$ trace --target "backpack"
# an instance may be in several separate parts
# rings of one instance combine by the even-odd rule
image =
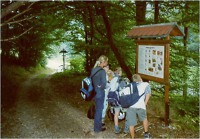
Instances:
[[[94,119],[95,111],[95,105],[93,103],[93,105],[89,107],[87,114],[87,117],[90,119]]]
[[[121,106],[119,100],[119,96],[118,91],[124,88],[127,84],[124,80],[119,78],[120,77],[115,77],[114,79],[113,77],[113,81],[112,79],[110,83],[112,86],[111,85],[111,90],[108,94],[108,96],[107,100],[110,106],[116,107],[117,106]]]
[[[145,93],[145,92],[141,95],[139,95],[139,94],[136,82],[133,82],[131,83],[126,87],[120,91],[118,92],[119,96],[119,102],[122,108],[128,108],[136,103]]]
[[[82,88],[80,89],[80,93],[82,97],[85,101],[89,101],[92,100],[92,99],[95,95],[95,91],[94,90],[92,81],[92,77],[97,74],[100,70],[104,70],[102,68],[98,70],[91,76],[87,77],[82,80]]]
[[[118,97],[117,91],[111,91],[108,93],[108,97],[107,100],[109,105],[115,107],[120,106],[119,99],[119,95]]]

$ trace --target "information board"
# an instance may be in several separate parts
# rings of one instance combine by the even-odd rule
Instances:
[[[164,77],[164,52],[165,52],[164,48],[165,48],[164,46],[150,45],[139,45],[138,50],[138,73],[150,76],[152,76],[163,79]]]

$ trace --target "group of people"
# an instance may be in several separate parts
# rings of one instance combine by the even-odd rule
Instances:
[[[94,132],[96,133],[101,132],[106,130],[105,126],[105,122],[106,110],[108,106],[107,97],[110,90],[115,90],[120,86],[119,82],[118,84],[112,83],[114,80],[119,81],[119,80],[122,75],[122,70],[119,66],[115,71],[110,70],[109,67],[108,61],[108,57],[107,57],[103,55],[98,58],[98,59],[95,64],[94,68],[92,69],[91,74],[92,76],[97,71],[100,70],[97,74],[96,73],[92,80],[95,92],[96,92],[94,99],[96,107],[95,111],[94,120]],[[149,138],[150,136],[149,132],[148,131],[148,122],[147,117],[146,106],[151,95],[151,90],[150,86],[147,82],[143,82],[142,79],[139,74],[135,74],[132,76],[132,80],[136,82],[139,94],[140,95],[144,93],[145,91],[145,95],[142,96],[138,101],[138,102],[128,108],[127,107],[126,116],[126,120],[125,125],[124,132],[130,132],[131,137],[134,138],[134,132],[135,134],[134,128],[136,124],[137,126],[137,115],[139,119],[139,120],[143,122],[144,132],[144,138]],[[121,107],[120,106],[116,107],[115,106],[114,123],[115,133],[120,133],[121,131],[118,124],[118,117]],[[105,70],[101,70],[99,69],[103,69]]]

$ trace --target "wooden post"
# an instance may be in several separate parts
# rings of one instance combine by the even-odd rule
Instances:
[[[139,48],[138,49],[139,46],[138,45],[140,44],[136,43],[136,58],[135,71],[134,70],[135,74],[138,73],[138,61],[137,63],[138,59],[138,54],[139,56],[138,52]],[[140,38],[137,38],[137,40],[140,40]]]
[[[168,126],[169,124],[169,85],[166,84],[165,87],[165,125]]]
[[[65,55],[63,51],[63,73],[65,70]]]
[[[170,53],[170,45],[168,44],[166,44],[165,51],[165,63],[166,61],[165,66],[165,72],[164,77],[165,75],[164,79],[165,77],[165,125],[168,126],[169,124],[169,90],[170,86],[169,77],[169,69]],[[170,40],[170,37],[169,36],[165,39]]]
[[[59,52],[62,53],[63,53],[63,73],[65,70],[65,53],[67,53],[67,51],[63,48],[64,49]]]

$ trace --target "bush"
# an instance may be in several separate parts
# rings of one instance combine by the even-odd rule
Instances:
[[[197,97],[188,96],[186,100],[184,100],[184,98],[180,96],[173,96],[171,99],[171,106],[170,104],[172,111],[173,109],[173,113],[171,114],[173,119],[177,119],[184,129],[190,129],[198,131],[200,129],[196,127],[199,127],[199,102]],[[186,125],[188,126],[183,126]]]
[[[2,64],[1,75],[1,93],[2,101],[1,103],[3,108],[11,108],[15,103],[17,99],[17,93],[20,85],[25,79],[25,78],[28,74],[28,72],[24,69],[20,67],[12,66],[3,66]]]

